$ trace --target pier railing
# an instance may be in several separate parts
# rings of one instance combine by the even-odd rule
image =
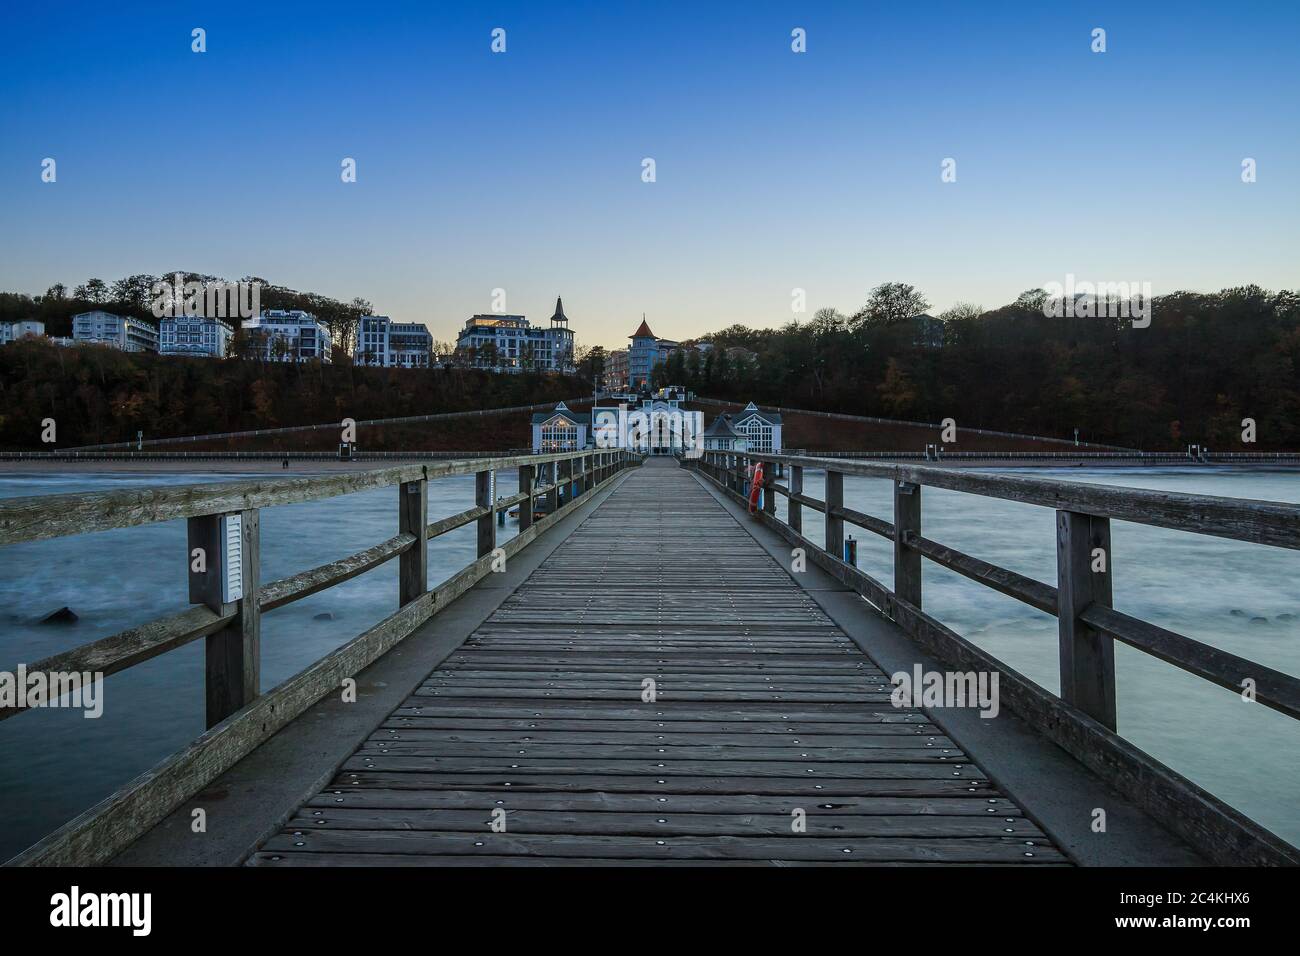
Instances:
[[[516,553],[640,457],[623,451],[601,450],[455,460],[308,477],[256,479],[227,483],[18,498],[0,501],[0,546],[181,519],[187,520],[188,599],[191,607],[25,666],[27,673],[113,674],[204,637],[206,641],[206,734],[9,862],[14,864],[91,865],[105,862],[321,698],[368,666],[492,571],[495,563]],[[362,574],[396,558],[399,563],[399,610],[265,694],[260,689],[261,615]],[[396,487],[398,534],[363,551],[274,582],[260,582],[260,510],[274,506],[320,500],[385,487]],[[477,559],[435,587],[428,587],[427,541],[472,523],[477,527]],[[475,506],[431,523],[427,517],[428,483],[441,477],[475,475]],[[519,534],[497,546],[496,529],[498,512],[519,506]],[[510,496],[494,496],[494,473],[515,469],[520,491]],[[24,708],[0,706],[0,720],[20,714]],[[544,515],[534,521],[539,502]]]
[[[1112,605],[1111,519],[1283,548],[1300,549],[1299,505],[991,474],[941,467],[780,454],[708,451],[693,466],[738,500],[748,498],[750,466],[764,461],[762,520],[826,571],[861,594],[931,654],[957,670],[998,672],[1004,704],[1219,864],[1300,864],[1300,851],[1137,748],[1116,733],[1114,641],[1118,641],[1295,719],[1300,717],[1300,679],[1116,610]],[[923,612],[921,566],[924,558],[1057,618],[1061,694],[1052,694]],[[1038,581],[922,536],[922,488],[928,487],[1052,508],[1056,513],[1056,586]],[[846,561],[844,531],[846,522],[891,541],[894,555],[893,589]],[[893,522],[857,511],[844,505],[844,476],[885,479],[893,485]],[[802,514],[805,507],[824,515],[824,541],[819,544],[802,535]],[[824,501],[804,494],[804,469],[825,471]],[[787,499],[786,520],[777,517],[777,496]],[[774,482],[778,463],[789,478],[786,487]]]

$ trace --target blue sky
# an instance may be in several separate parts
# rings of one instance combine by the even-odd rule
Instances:
[[[940,311],[959,299],[993,307],[1050,280],[1151,281],[1155,293],[1253,283],[1276,289],[1300,287],[1300,78],[1295,51],[1300,3],[776,3],[280,4],[7,4],[0,13],[0,289],[40,294],[49,284],[181,268],[234,277],[252,273],[294,288],[372,300],[379,312],[426,323],[444,340],[504,287],[509,310],[545,320],[561,294],[581,344],[623,345],[644,311],[658,335],[682,339],[736,322],[769,327],[791,319],[791,289],[806,289],[808,314],[825,304],[850,312],[883,280],[913,282]],[[57,159],[58,182],[40,182],[42,158]],[[357,159],[358,182],[340,182],[342,158]],[[806,28],[808,53],[790,51],[792,28]],[[190,52],[192,28],[207,30],[207,53]],[[1107,53],[1090,52],[1092,28],[1107,30]],[[1258,182],[1241,183],[1242,158],[1257,160]],[[507,53],[489,51],[494,27],[506,29]],[[641,182],[642,158],[655,158],[657,182]],[[957,182],[940,182],[940,163],[955,158]]]

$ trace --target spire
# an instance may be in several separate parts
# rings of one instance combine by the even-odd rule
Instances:
[[[655,339],[657,338],[650,329],[646,321],[643,312],[643,319],[641,324],[633,335],[628,337],[635,339],[640,338],[646,338]]]
[[[558,322],[567,324],[567,318],[563,312],[562,301],[561,297],[557,296],[557,300],[555,314],[550,318],[553,324]]]

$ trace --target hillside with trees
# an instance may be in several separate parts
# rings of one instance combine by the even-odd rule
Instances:
[[[137,431],[154,438],[336,422],[346,418],[362,420],[557,402],[587,393],[590,383],[552,374],[499,374],[469,369],[405,369],[357,367],[349,363],[279,363],[126,353],[106,346],[81,345],[67,349],[35,338],[0,347],[0,450],[40,450],[135,440]],[[511,424],[508,434],[481,435],[507,427],[502,423],[467,422],[418,430],[373,430],[366,438],[366,449],[520,447],[528,442],[527,425]],[[41,444],[42,420],[53,417],[57,426],[57,446]],[[331,447],[336,437],[325,435],[323,448]]]
[[[1184,292],[1154,298],[1149,327],[1134,327],[1129,318],[1052,318],[1044,315],[1042,290],[1027,291],[1014,303],[991,310],[960,304],[921,326],[915,318],[930,306],[911,285],[888,283],[875,290],[866,306],[849,316],[825,307],[809,321],[793,321],[777,329],[753,329],[737,324],[700,339],[712,343],[710,351],[682,350],[655,371],[657,382],[682,384],[704,396],[770,405],[924,421],[954,418],[960,426],[1069,438],[1078,427],[1080,440],[1154,450],[1180,450],[1188,443],[1203,443],[1217,450],[1300,449],[1300,294],[1248,286],[1208,294]],[[1258,443],[1241,442],[1242,418],[1255,419]]]

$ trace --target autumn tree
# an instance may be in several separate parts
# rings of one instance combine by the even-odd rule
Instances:
[[[930,305],[923,295],[909,284],[898,282],[886,282],[874,288],[868,301],[852,318],[854,326],[888,326],[900,323],[929,309]]]

